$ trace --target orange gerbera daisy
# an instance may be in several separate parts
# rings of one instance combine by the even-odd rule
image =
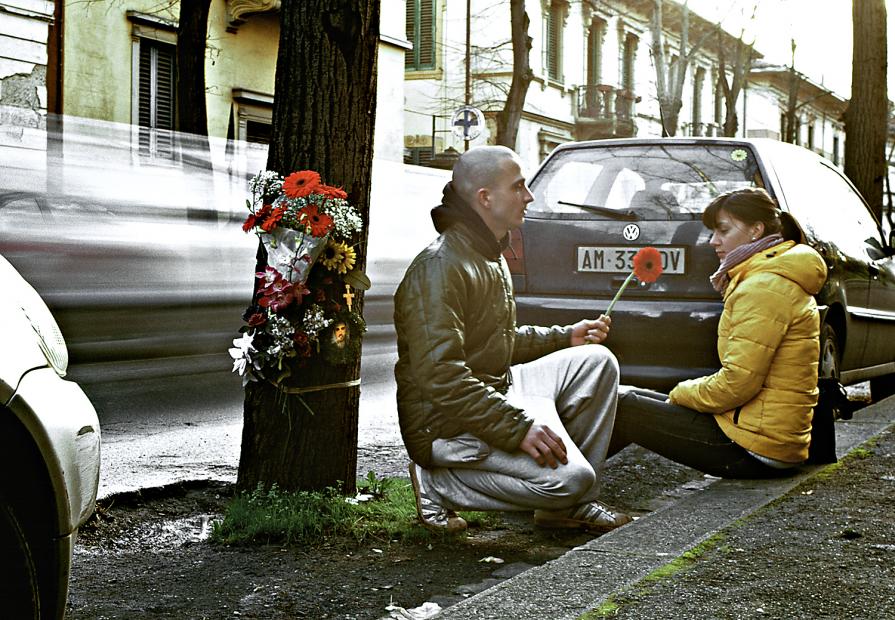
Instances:
[[[616,303],[628,285],[635,276],[643,283],[651,283],[656,281],[663,271],[661,253],[656,249],[652,247],[644,247],[639,250],[633,258],[633,270],[627,277],[610,303],[604,314],[609,316]]]
[[[325,213],[320,212],[315,204],[309,204],[299,212],[301,220],[301,222],[309,226],[311,230],[311,234],[316,237],[324,237],[333,227],[333,221],[332,217]]]
[[[655,282],[663,272],[661,254],[656,248],[650,247],[644,247],[636,253],[633,259],[633,267],[635,275],[641,282],[648,283]]]
[[[305,197],[319,190],[321,185],[321,179],[319,173],[309,170],[291,173],[284,181],[282,188],[287,197],[292,198],[300,198]]]

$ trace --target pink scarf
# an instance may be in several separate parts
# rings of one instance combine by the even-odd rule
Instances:
[[[710,280],[713,287],[718,293],[723,293],[727,286],[730,280],[728,273],[730,269],[743,262],[757,253],[783,242],[784,240],[781,234],[776,233],[771,235],[761,238],[753,242],[741,245],[736,248],[725,256],[716,272],[710,276]]]

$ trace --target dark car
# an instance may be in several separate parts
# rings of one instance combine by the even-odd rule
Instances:
[[[807,149],[771,140],[691,139],[655,138],[568,143],[555,149],[529,183],[536,200],[529,205],[524,226],[516,233],[506,254],[514,277],[519,323],[564,324],[603,312],[631,269],[633,254],[646,245],[660,250],[665,273],[654,283],[629,286],[613,310],[609,345],[620,361],[623,382],[667,391],[681,380],[710,374],[721,366],[716,351],[716,330],[723,303],[708,281],[719,262],[709,242],[711,232],[701,222],[701,212],[721,192],[747,187],[764,187],[795,220],[787,234],[804,239],[824,257],[829,269],[828,281],[816,298],[822,314],[820,376],[837,377],[845,386],[869,379],[874,399],[895,393],[895,250],[861,196],[836,166]]]

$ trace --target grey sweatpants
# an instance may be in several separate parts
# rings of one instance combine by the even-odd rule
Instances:
[[[616,408],[619,373],[617,359],[603,345],[585,345],[563,349],[529,363],[511,366],[512,384],[506,400],[525,411],[539,423],[546,425],[562,438],[567,450],[568,463],[556,467],[541,466],[529,455],[521,451],[510,453],[492,447],[470,434],[448,439],[437,439],[433,446],[434,469],[423,470],[423,485],[434,501],[448,509],[505,511],[539,509],[562,509],[597,499],[601,474],[612,432]]]

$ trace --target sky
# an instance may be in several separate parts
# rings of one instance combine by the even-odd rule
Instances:
[[[713,21],[720,21],[727,31],[737,35],[745,27],[747,43],[754,36],[755,46],[768,63],[789,65],[791,61],[791,38],[796,39],[795,68],[813,81],[824,85],[845,98],[850,97],[852,45],[852,0],[689,0],[688,7],[702,16]],[[895,101],[895,0],[886,0],[889,62],[888,67],[888,97]],[[749,18],[756,3],[758,7],[754,21]]]

